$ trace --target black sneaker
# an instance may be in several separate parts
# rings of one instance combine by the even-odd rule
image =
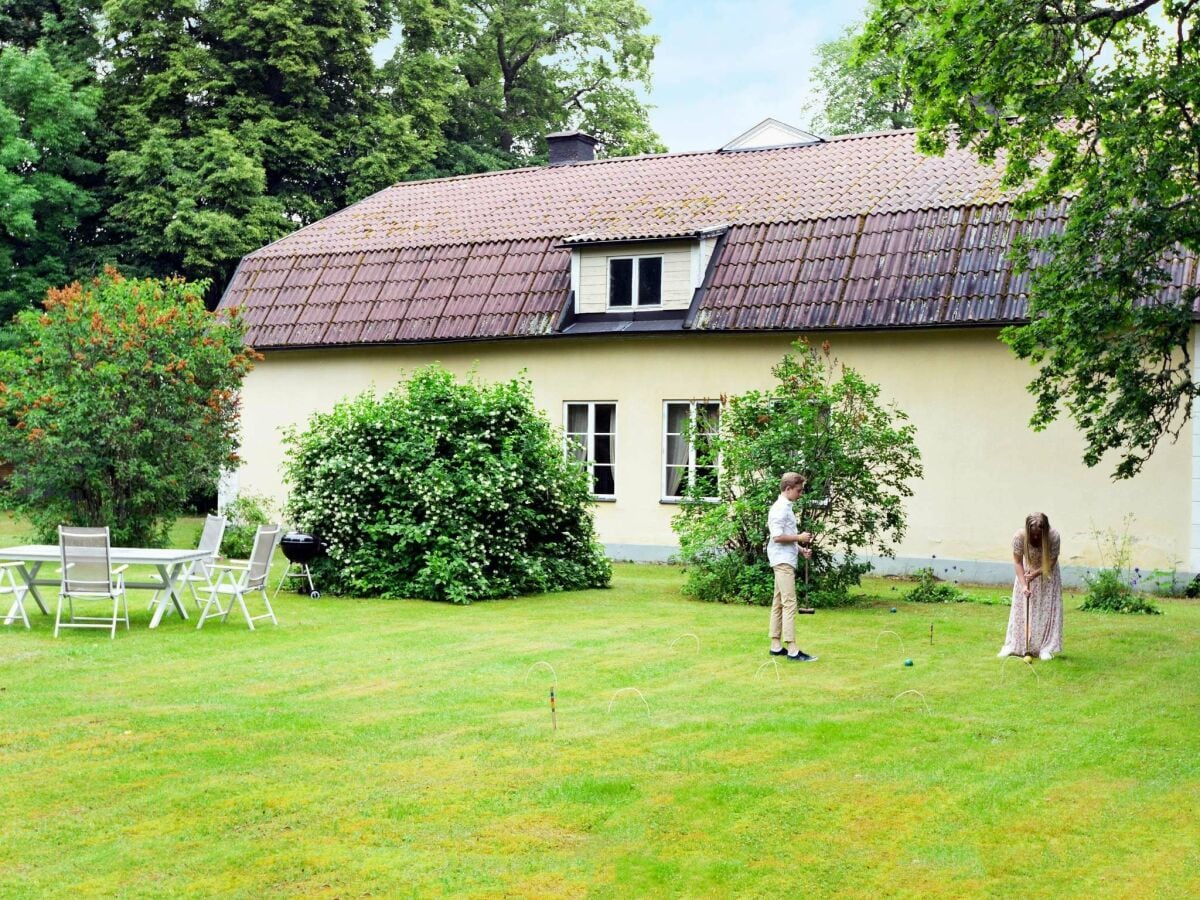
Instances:
[[[788,654],[786,648],[781,647],[780,649],[776,650],[773,649],[769,651],[770,655],[775,656],[780,656]]]
[[[787,659],[794,661],[805,662],[816,661],[818,657],[807,654],[800,650],[795,656],[788,654]]]

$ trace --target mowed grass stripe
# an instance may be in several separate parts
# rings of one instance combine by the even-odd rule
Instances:
[[[772,663],[766,653],[766,610],[695,603],[680,597],[681,574],[673,568],[619,566],[613,590],[519,599],[459,608],[432,603],[279,596],[280,627],[250,632],[236,618],[195,627],[172,617],[151,633],[143,596],[135,605],[135,626],[114,641],[91,631],[51,638],[52,622],[37,614],[33,633],[7,628],[0,635],[0,814],[6,824],[3,896],[87,894],[374,895],[757,896],[793,887],[813,894],[960,895],[966,894],[1181,895],[1198,892],[1199,605],[1166,600],[1161,618],[1081,614],[1068,597],[1065,656],[1047,664],[996,660],[1008,608],[978,603],[927,607],[900,602],[893,582],[870,580],[861,606],[800,618],[801,646],[822,657],[816,664]],[[540,661],[555,667],[559,729],[552,731],[547,696],[553,679]]]

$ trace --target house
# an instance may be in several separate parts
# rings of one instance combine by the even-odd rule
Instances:
[[[680,437],[683,423],[716,410],[721,396],[771,384],[770,368],[800,334],[830,341],[835,355],[877,383],[915,423],[926,474],[908,505],[909,532],[885,571],[930,565],[979,581],[1011,579],[1010,537],[1030,511],[1045,511],[1062,534],[1067,577],[1102,562],[1094,532],[1118,528],[1131,513],[1135,560],[1140,565],[1200,570],[1200,458],[1195,434],[1160,448],[1138,479],[1112,484],[1108,468],[1084,468],[1081,437],[1066,423],[1036,434],[1027,427],[1033,402],[1025,387],[1036,372],[998,341],[1001,326],[1023,321],[1027,281],[1005,258],[1017,226],[998,171],[955,149],[938,158],[919,155],[912,131],[824,139],[768,124],[758,134],[773,147],[755,148],[755,128],[719,151],[593,160],[595,140],[580,133],[552,135],[547,166],[395,185],[244,257],[221,303],[245,307],[249,342],[267,357],[244,383],[241,487],[282,497],[280,430],[369,387],[386,389],[428,362],[495,380],[528,372],[537,401],[566,433],[564,450],[580,457],[593,474],[599,534],[615,558],[665,560],[676,544],[669,524],[685,484],[697,474],[694,454]],[[1064,211],[1052,209],[1022,226],[1036,232],[1057,227]],[[1175,284],[1197,280],[1194,259],[1179,263]]]

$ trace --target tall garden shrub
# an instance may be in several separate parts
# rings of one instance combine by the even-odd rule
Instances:
[[[834,359],[826,342],[819,351],[800,341],[772,370],[777,382],[771,390],[753,391],[723,400],[717,436],[697,442],[697,464],[718,466],[717,502],[710,501],[714,488],[698,478],[674,521],[687,574],[685,593],[703,600],[771,604],[774,577],[766,558],[767,512],[779,493],[779,477],[792,470],[807,476],[806,492],[795,505],[800,529],[815,534],[807,581],[803,559],[797,583],[802,602],[816,607],[848,603],[850,589],[871,566],[859,554],[865,551],[890,556],[905,530],[904,498],[911,496],[910,480],[923,475],[913,427],[903,412],[880,401],[880,389]]]
[[[235,462],[238,411],[237,390],[257,355],[242,345],[244,326],[236,314],[209,313],[201,299],[207,285],[176,280],[128,280],[111,268],[92,280],[49,291],[41,311],[20,312],[11,327],[18,348],[0,358],[0,423],[5,457],[14,465],[9,501],[30,518],[42,540],[56,540],[57,525],[109,526],[114,544],[160,546],[191,494],[215,486],[221,468]]]
[[[289,518],[296,527],[315,534],[325,543],[329,554],[315,565],[322,586],[335,593],[446,600],[458,603],[523,594],[607,586],[612,572],[594,531],[588,474],[564,456],[561,438],[533,402],[529,381],[519,379],[501,383],[460,382],[444,369],[434,366],[417,371],[410,381],[381,396],[368,392],[312,417],[304,430],[288,433],[286,475],[290,487]]]

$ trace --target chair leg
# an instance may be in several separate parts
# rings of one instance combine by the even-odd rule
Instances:
[[[197,625],[197,631],[202,627],[207,618],[211,617],[210,612],[215,601],[219,611],[220,607],[218,596],[214,589],[209,595],[201,610],[199,619]]]
[[[61,615],[63,603],[63,597],[60,592],[57,605],[55,622],[54,637],[57,638],[59,634],[61,619]]]
[[[267,612],[273,624],[277,626],[278,624],[271,602],[264,587],[262,593]]]
[[[5,568],[0,576],[0,581],[6,581],[13,597],[15,607],[20,614],[23,624],[28,631],[31,626],[24,605],[24,599],[27,589],[17,585],[15,577],[11,569]]]
[[[127,594],[123,589],[121,594],[123,609],[124,607],[124,619],[127,631],[131,630],[130,625]]]
[[[114,594],[112,598],[114,606],[112,616],[112,621],[110,633],[110,638],[115,639],[118,622],[120,603],[120,599],[118,595]]]
[[[254,622],[249,612],[242,593],[238,591],[237,599],[244,617],[251,631],[255,630]],[[229,606],[232,607],[232,602]]]
[[[193,598],[194,603],[199,610],[201,606],[201,602],[190,576],[186,580],[187,587]]]

